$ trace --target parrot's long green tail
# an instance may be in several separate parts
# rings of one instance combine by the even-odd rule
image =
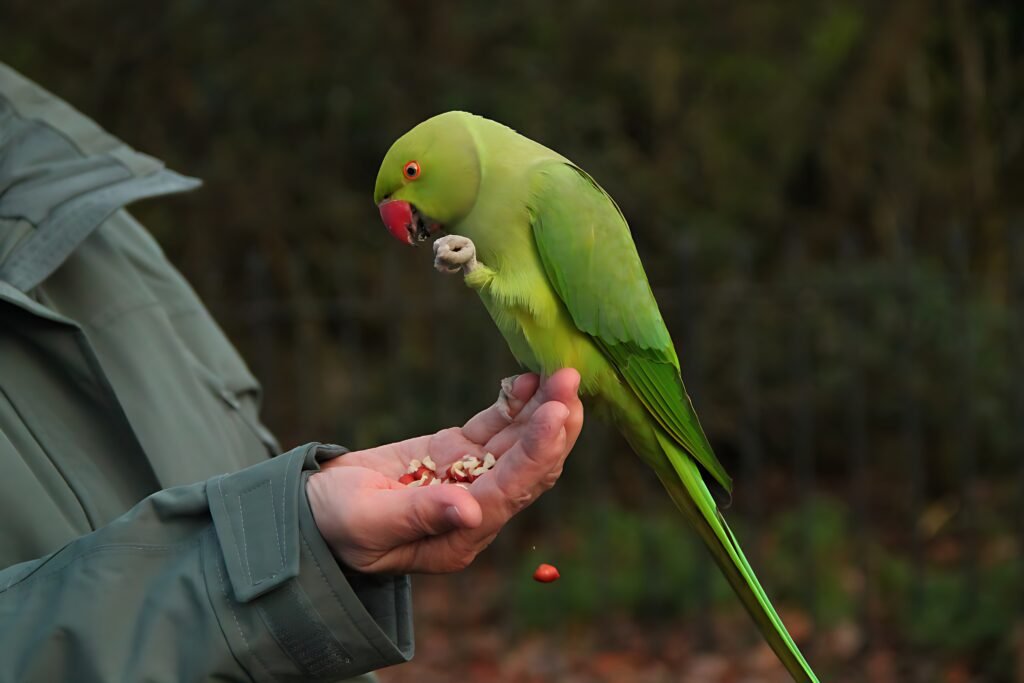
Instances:
[[[717,563],[772,648],[795,680],[801,683],[819,683],[817,678],[787,631],[743,554],[737,541],[720,513],[710,492],[703,480],[697,464],[673,441],[658,433],[658,441],[679,477],[659,476],[677,506],[701,536]]]

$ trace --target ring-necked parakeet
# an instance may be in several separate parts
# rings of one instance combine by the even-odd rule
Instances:
[[[476,290],[519,362],[536,372],[550,374],[563,367],[575,367],[581,375],[581,392],[595,399],[643,461],[654,470],[675,503],[704,540],[721,569],[766,638],[796,681],[817,680],[766,596],[702,477],[706,472],[730,493],[733,485],[706,439],[682,382],[677,355],[649,285],[626,221],[615,202],[587,173],[562,156],[496,122],[462,112],[448,112],[425,121],[398,139],[386,154],[376,180],[375,201],[390,233],[411,245],[442,231],[449,233],[434,243],[435,265],[441,270],[464,273],[465,284]]]

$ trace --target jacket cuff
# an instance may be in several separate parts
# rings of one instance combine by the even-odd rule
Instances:
[[[257,681],[293,680],[331,681],[406,661],[413,656],[410,582],[409,578],[343,574],[317,528],[305,495],[305,480],[322,462],[347,452],[342,447],[309,444],[244,470],[209,480],[206,491],[215,528],[204,541],[204,559],[209,595],[232,653]]]

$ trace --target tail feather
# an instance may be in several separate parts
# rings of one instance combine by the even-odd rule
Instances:
[[[671,463],[677,478],[659,472],[659,476],[673,500],[702,538],[725,576],[758,626],[764,637],[795,680],[801,683],[819,683],[817,678],[792,639],[768,598],[742,552],[736,539],[727,525],[702,477],[697,464],[674,441],[658,433],[659,444]]]

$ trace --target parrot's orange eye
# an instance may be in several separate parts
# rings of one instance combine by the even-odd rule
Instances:
[[[403,168],[403,173],[406,179],[411,180],[417,179],[420,175],[420,167],[417,161],[408,161]]]

